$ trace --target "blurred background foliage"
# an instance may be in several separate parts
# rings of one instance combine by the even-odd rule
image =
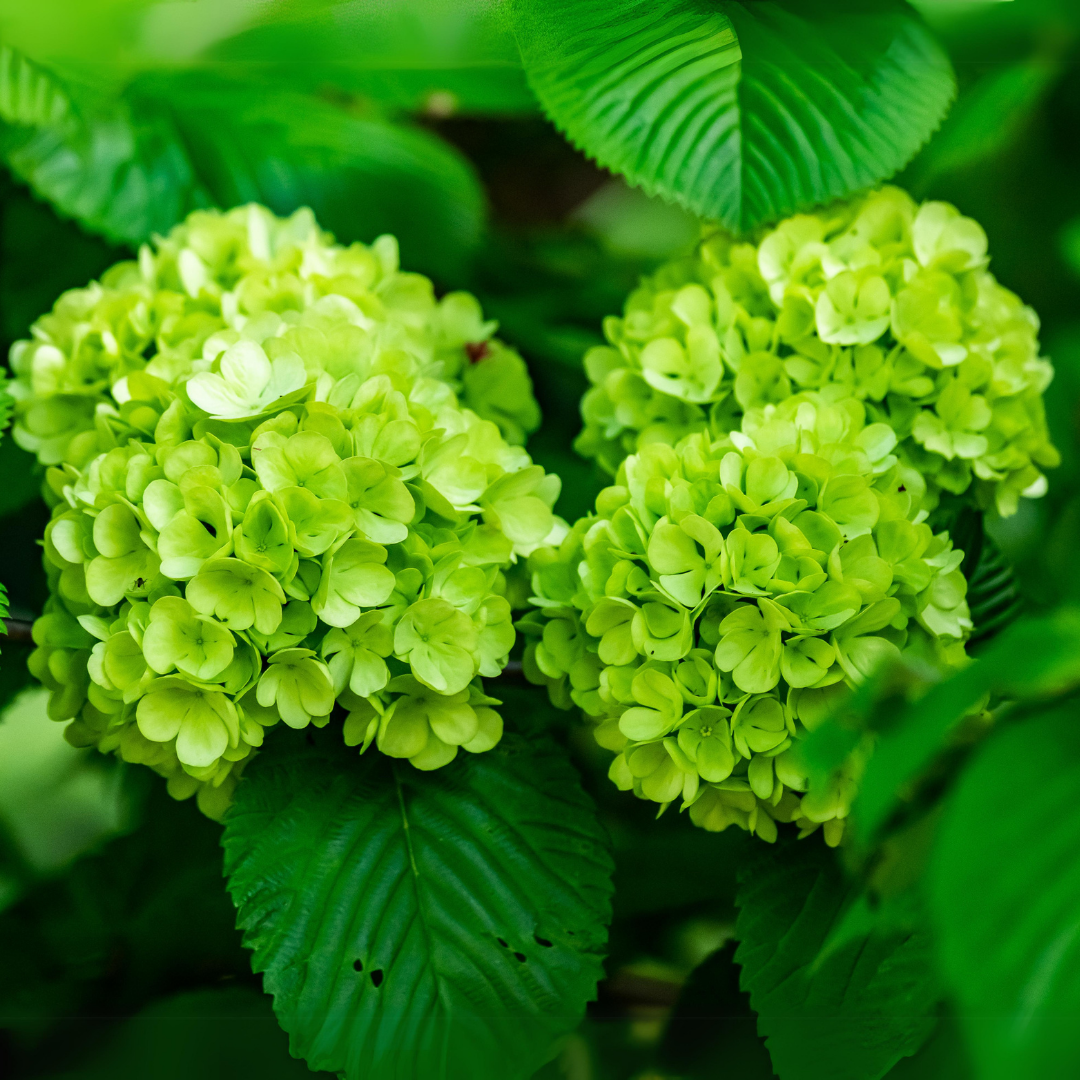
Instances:
[[[260,200],[279,212],[310,204],[323,224],[345,242],[391,231],[400,237],[405,266],[432,274],[440,288],[470,288],[530,365],[545,423],[529,445],[536,460],[564,478],[559,510],[571,520],[587,510],[602,480],[571,451],[585,379],[579,361],[642,272],[693,242],[697,224],[682,211],[631,190],[575,152],[540,115],[517,62],[516,47],[496,6],[483,0],[0,0],[0,298],[3,351],[67,288],[82,284],[196,207]],[[221,878],[218,826],[168,798],[152,776],[71,749],[43,717],[43,702],[25,670],[28,642],[11,641],[0,668],[0,849],[0,1073],[6,1077],[301,1076],[243,954]],[[1046,397],[1051,428],[1064,457],[1043,500],[1023,500],[1020,514],[987,527],[1017,570],[1023,603],[1033,612],[1080,598],[1080,93],[1080,6],[1073,0],[926,2],[919,8],[947,45],[961,92],[941,131],[898,178],[916,197],[949,200],[986,226],[997,277],[1038,310],[1057,377]],[[556,726],[572,750],[614,841],[617,858],[615,916],[607,978],[586,1022],[539,1076],[591,1080],[772,1075],[733,961],[735,870],[748,842],[742,834],[711,835],[621,796],[605,779],[606,757],[583,733],[552,717],[541,695],[505,676],[497,691],[526,725]],[[16,620],[38,614],[46,593],[37,544],[47,518],[33,461],[6,437],[0,445],[0,559]],[[971,1075],[955,1025],[947,1015],[928,1045],[889,1073],[894,1078]]]

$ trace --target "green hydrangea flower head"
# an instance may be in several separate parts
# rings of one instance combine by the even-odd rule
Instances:
[[[804,835],[822,826],[828,843],[838,844],[867,749],[861,746],[826,790],[809,790],[799,744],[845,696],[881,666],[905,657],[946,669],[965,664],[964,643],[972,628],[959,549],[925,522],[925,485],[918,471],[899,457],[897,433],[858,398],[808,391],[747,411],[742,428],[715,440],[705,429],[686,436],[674,447],[654,439],[621,463],[615,483],[598,496],[595,513],[577,522],[560,545],[541,548],[530,557],[535,609],[518,624],[528,636],[525,673],[564,708],[576,704],[594,721],[597,741],[616,753],[609,775],[618,786],[664,807],[678,800],[696,824],[715,831],[734,824],[772,841],[779,822],[795,822]]]
[[[744,414],[807,390],[817,390],[833,401],[848,395],[863,403],[870,422],[888,424],[898,436],[898,456],[917,467],[927,480],[925,509],[933,509],[943,491],[1010,515],[1021,496],[1036,497],[1045,491],[1044,470],[1059,463],[1048,435],[1041,396],[1054,372],[1039,353],[1037,316],[988,272],[987,238],[979,225],[944,202],[917,204],[898,188],[887,187],[813,214],[797,215],[743,242],[708,228],[694,256],[665,264],[628,297],[623,315],[605,320],[606,344],[587,353],[584,366],[593,385],[581,403],[585,426],[576,446],[614,475],[623,459],[655,440],[673,444],[690,431],[707,431],[715,438],[737,429]]]
[[[325,379],[358,373],[353,364],[359,356],[367,368],[376,356],[397,349],[409,354],[425,374],[448,382],[475,414],[498,425],[509,442],[520,446],[541,420],[522,358],[493,337],[497,323],[485,321],[476,298],[459,291],[437,300],[427,277],[399,270],[397,243],[388,235],[370,244],[336,245],[307,208],[281,219],[262,206],[248,205],[226,212],[196,211],[164,237],[142,248],[136,260],[119,263],[88,287],[69,290],[11,351],[16,441],[48,464],[85,464],[96,450],[94,427],[108,422],[115,405],[110,391],[127,376],[142,372],[168,383],[194,372],[190,400],[217,420],[256,414],[265,404],[302,389],[317,367]],[[238,352],[219,363],[223,347],[238,345]]]
[[[283,223],[258,207],[225,214],[197,214],[139,261],[91,288],[100,329],[44,329],[20,351],[22,439],[48,464],[46,489],[54,510],[43,541],[51,596],[36,629],[32,669],[51,691],[50,716],[68,723],[69,740],[154,767],[177,797],[196,795],[206,813],[223,814],[241,772],[273,726],[326,726],[338,710],[345,740],[430,769],[497,744],[503,725],[480,681],[501,673],[515,639],[505,572],[542,546],[561,542],[568,529],[552,510],[560,488],[515,442],[533,422],[514,407],[509,366],[483,368],[501,355],[497,346],[471,368],[502,388],[488,418],[467,406],[486,390],[478,373],[472,398],[458,398],[462,368],[453,357],[491,334],[472,298],[457,293],[436,305],[427,280],[398,272],[392,243],[335,248],[302,213]],[[32,413],[76,402],[62,437],[34,442]],[[147,322],[149,338],[102,319],[120,308]],[[55,386],[38,394],[38,364],[61,353]],[[167,340],[155,304],[197,331]]]

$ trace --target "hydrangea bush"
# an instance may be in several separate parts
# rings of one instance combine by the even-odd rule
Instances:
[[[590,351],[584,363],[593,386],[583,399],[584,428],[577,447],[614,475],[624,457],[658,440],[672,445],[689,432],[708,432],[714,438],[738,429],[744,413],[812,389],[831,401],[851,397],[863,403],[870,423],[885,422],[897,433],[897,457],[918,469],[926,481],[924,509],[933,510],[943,492],[965,497],[979,507],[1012,513],[1021,495],[1039,496],[1045,489],[1044,471],[1059,460],[1048,438],[1041,396],[1052,376],[1051,366],[1039,353],[1037,316],[988,272],[987,239],[982,227],[943,202],[918,205],[900,189],[887,187],[861,198],[788,219],[744,243],[708,229],[695,255],[666,264],[628,297],[623,316],[607,318],[604,329],[609,344]]]
[[[706,430],[688,435],[676,447],[650,440],[621,464],[615,483],[598,496],[595,514],[578,522],[560,546],[541,549],[530,558],[537,609],[520,623],[529,637],[525,671],[533,682],[546,683],[556,705],[578,704],[596,723],[596,740],[617,753],[609,775],[619,787],[665,806],[679,799],[695,823],[713,831],[736,824],[772,841],[779,822],[795,822],[804,835],[823,825],[827,842],[838,843],[868,746],[860,746],[827,789],[810,790],[797,745],[877,665],[907,655],[943,668],[961,666],[970,623],[960,551],[925,523],[923,478],[897,455],[898,437],[854,396],[833,403],[823,392],[807,391],[773,405],[749,407],[740,430],[714,441]]]
[[[239,773],[274,724],[325,726],[336,703],[345,709],[344,740],[434,770],[462,749],[479,753],[497,744],[503,725],[479,678],[500,673],[514,640],[505,570],[543,544],[560,541],[567,528],[552,512],[560,482],[532,463],[519,444],[538,416],[521,358],[495,342],[474,298],[457,292],[437,303],[428,279],[399,271],[393,238],[345,248],[332,244],[304,210],[283,221],[258,206],[225,213],[199,212],[135,262],[117,265],[98,284],[66,294],[13,351],[18,440],[44,461],[53,513],[44,541],[52,598],[34,628],[33,670],[51,691],[50,715],[68,724],[68,740],[153,766],[178,798],[198,793],[201,808],[215,817],[225,810]]]

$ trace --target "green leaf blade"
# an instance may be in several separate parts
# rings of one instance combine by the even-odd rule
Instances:
[[[961,1016],[980,1078],[1022,1080],[1038,1077],[1075,1075],[1080,1066],[1080,1040],[1076,1036],[1076,1017],[1080,1007],[1080,915],[1080,817],[1075,798],[1080,785],[1080,733],[1073,704],[1002,732],[986,746],[962,778],[946,810],[929,877],[929,890],[940,935],[942,968],[959,1000]]]
[[[743,967],[741,982],[759,1016],[758,1030],[766,1039],[775,1072],[783,1080],[878,1080],[901,1058],[915,1052],[932,1032],[938,989],[931,958],[931,939],[923,927],[898,933],[868,933],[856,937],[823,955],[822,949],[855,893],[840,871],[833,852],[817,842],[798,841],[756,853],[748,860],[740,888],[736,959]]]
[[[707,166],[708,143],[693,137],[704,130],[729,132],[740,51],[728,16],[699,4],[670,0],[659,7],[645,0],[629,0],[617,10],[603,0],[563,1],[551,4],[518,4],[519,39],[530,85],[553,120],[574,144],[648,191],[674,198]],[[725,98],[716,91],[721,84],[729,88]]]
[[[382,232],[392,232],[399,239],[404,266],[451,280],[460,276],[483,235],[486,207],[481,186],[470,163],[450,145],[419,127],[359,116],[308,94],[202,73],[147,77],[131,90],[151,108],[168,115],[212,204],[225,207],[256,200],[285,215],[303,204],[312,207],[320,223],[344,242],[369,241]]]
[[[194,209],[258,201],[285,215],[306,204],[342,242],[369,241],[383,231],[398,235],[406,266],[450,280],[461,276],[484,231],[486,208],[480,183],[467,160],[447,143],[418,127],[362,117],[315,96],[257,81],[233,79],[206,72],[148,73],[135,78],[120,96],[107,96],[55,75],[7,47],[0,56],[0,154],[17,176],[62,213],[114,242],[135,246],[169,229]]]
[[[264,77],[294,88],[316,92],[330,85],[388,108],[433,114],[514,115],[534,113],[538,107],[522,73],[516,45],[498,6],[484,0],[412,0],[408,3],[372,4],[366,0],[336,0],[331,18],[321,5],[287,4],[269,6],[235,35],[222,38],[200,55],[202,60],[218,65],[259,72]]]
[[[738,231],[873,185],[903,167],[941,122],[955,92],[952,71],[943,49],[909,7],[893,0],[863,0],[838,8],[825,3],[666,0],[660,5],[627,0],[616,10],[604,2],[518,0],[516,14],[518,38],[529,82],[551,119],[584,151],[638,185]]]
[[[973,664],[933,688],[905,710],[895,727],[881,737],[869,762],[851,813],[859,840],[868,844],[887,820],[904,785],[915,779],[946,743],[957,725],[985,694],[994,693],[1021,700],[1053,696],[1080,682],[1080,610],[1067,606],[1044,618],[1022,618],[1003,631]]]
[[[548,744],[525,745],[510,736],[505,749],[461,760],[430,774],[345,752],[266,756],[246,779],[225,831],[226,867],[241,926],[294,1049],[313,1066],[354,1076],[527,1076],[541,1063],[552,1040],[575,1025],[599,978],[609,912],[611,865],[599,827],[568,763]]]
[[[65,216],[79,220],[84,226],[116,243],[136,244],[169,228],[194,206],[208,204],[208,196],[197,191],[196,179],[169,123],[161,117],[140,111],[124,99],[103,98],[85,88],[60,77],[6,46],[0,64],[0,153],[12,172]]]
[[[9,46],[0,46],[0,118],[4,123],[34,126],[59,123],[66,116],[70,108],[70,102],[62,89],[46,71]]]
[[[1013,145],[1033,119],[1035,112],[1060,74],[1060,64],[1052,59],[1037,55],[1030,58],[996,68],[980,78],[962,95],[933,141],[913,163],[907,176],[908,184],[915,192],[925,191],[937,178],[980,165],[988,164]]]

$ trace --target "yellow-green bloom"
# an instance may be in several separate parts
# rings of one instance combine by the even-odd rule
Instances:
[[[49,466],[46,488],[53,510],[44,545],[51,597],[35,631],[34,673],[51,689],[50,716],[70,722],[70,740],[149,765],[164,776],[176,797],[196,795],[207,812],[223,813],[243,767],[278,721],[295,728],[328,724],[337,705],[349,744],[377,748],[428,770],[450,761],[459,746],[479,753],[497,744],[503,726],[479,680],[500,674],[515,639],[504,571],[546,543],[560,542],[568,528],[551,511],[560,488],[518,445],[539,420],[521,359],[494,340],[474,298],[459,292],[436,302],[430,281],[399,271],[393,239],[345,248],[332,244],[304,211],[283,222],[257,206],[224,213],[199,212],[135,262],[115,267],[98,283],[65,295],[13,354],[19,370],[19,439]]]
[[[137,260],[116,264],[98,282],[65,293],[35,325],[31,339],[15,343],[10,358],[17,375],[10,390],[17,403],[13,437],[47,464],[84,464],[96,451],[96,426],[110,426],[118,410],[151,432],[157,419],[138,407],[124,408],[127,379],[145,374],[169,384],[190,376],[190,401],[214,420],[233,420],[279,409],[313,380],[361,379],[380,370],[380,358],[388,351],[402,351],[423,375],[448,382],[481,419],[494,422],[511,443],[520,446],[541,421],[527,371],[519,355],[492,337],[497,324],[484,321],[478,302],[467,293],[451,293],[437,301],[427,278],[399,271],[396,240],[386,235],[370,245],[336,245],[305,208],[282,220],[262,206],[248,205],[225,212],[197,211],[163,238],[141,248]]]
[[[1047,431],[1041,396],[1053,376],[1050,363],[1039,355],[1037,316],[987,271],[987,239],[980,226],[944,202],[918,205],[900,189],[887,187],[848,202],[791,218],[743,243],[708,228],[695,255],[663,266],[628,297],[622,316],[605,319],[606,345],[592,349],[584,361],[592,386],[581,403],[585,426],[576,446],[614,475],[623,459],[655,441],[673,444],[689,432],[706,431],[714,438],[739,430],[744,417],[806,390],[820,391],[832,402],[848,395],[863,403],[869,420],[892,428],[899,458],[917,466],[925,479],[924,510],[932,510],[943,492],[966,496],[978,506],[1012,514],[1020,496],[1039,496],[1045,484],[1043,471],[1059,462]]]
[[[179,597],[165,596],[158,600],[150,610],[149,621],[143,632],[142,651],[148,666],[161,675],[176,669],[196,680],[211,680],[222,673],[232,661],[234,653],[234,637],[227,628],[217,621],[199,615],[186,600]]]
[[[560,546],[539,548],[530,559],[536,610],[518,624],[529,640],[523,668],[531,681],[547,685],[555,705],[577,704],[594,722],[597,741],[617,754],[609,774],[618,787],[663,805],[679,800],[696,824],[715,831],[736,824],[772,842],[779,822],[795,822],[804,834],[824,825],[827,842],[838,844],[860,770],[852,763],[828,791],[808,790],[798,744],[844,696],[877,670],[906,656],[944,667],[961,665],[970,624],[960,563],[964,555],[926,524],[920,475],[896,453],[896,433],[856,397],[806,391],[746,412],[740,430],[715,439],[706,431],[691,433],[673,446],[653,440],[621,463],[614,484],[598,496],[595,513],[578,522]]]

